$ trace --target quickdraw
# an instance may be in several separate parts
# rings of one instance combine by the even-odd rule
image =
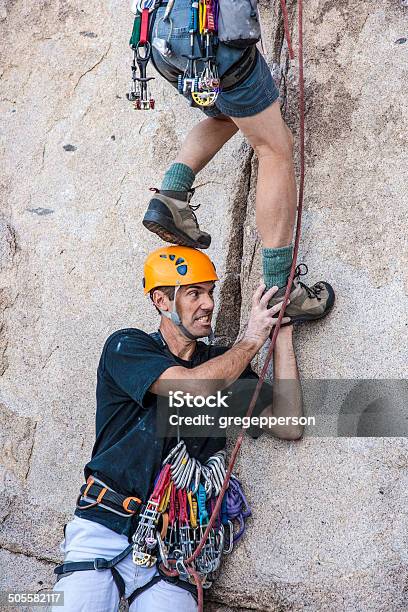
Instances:
[[[219,451],[208,459],[203,465],[196,459],[189,456],[185,442],[181,440],[171,451],[163,461],[161,470],[156,478],[154,488],[149,500],[141,512],[138,525],[133,538],[133,560],[135,564],[150,567],[160,558],[167,570],[173,561],[184,580],[194,583],[192,576],[185,569],[184,561],[193,554],[209,523],[209,516],[214,509],[226,472],[225,463],[226,455],[225,451]],[[236,489],[241,489],[238,480],[234,478],[231,493],[227,490],[219,516],[194,564],[204,588],[208,588],[216,577],[223,555],[231,553],[234,542],[234,533],[233,520],[239,519],[239,534],[242,529],[241,521],[250,515],[243,493],[244,508],[239,508],[239,496]]]
[[[155,77],[147,77],[147,66],[151,58],[151,44],[149,40],[149,29],[150,15],[160,4],[160,0],[136,0],[132,5],[132,11],[135,15],[132,33],[129,43],[133,51],[133,58],[131,68],[132,76],[130,90],[126,95],[128,100],[132,102],[136,110],[145,110],[154,109],[155,105],[155,101],[150,92],[149,83]]]

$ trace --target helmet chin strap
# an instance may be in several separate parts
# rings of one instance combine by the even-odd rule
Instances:
[[[160,310],[161,314],[172,321],[188,339],[192,340],[196,340],[202,336],[196,336],[190,333],[185,327],[182,323],[181,319],[177,311],[176,306],[176,298],[178,290],[180,287],[178,284],[175,289],[173,304],[173,308],[171,312]],[[212,328],[207,337],[211,343],[215,338]]]

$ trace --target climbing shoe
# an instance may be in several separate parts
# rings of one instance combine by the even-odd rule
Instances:
[[[289,298],[290,302],[285,310],[285,315],[291,318],[290,323],[299,323],[321,319],[327,315],[333,307],[335,299],[334,291],[330,284],[324,281],[320,281],[311,287],[309,287],[299,280],[299,277],[307,274],[308,268],[304,263],[297,266]],[[281,287],[269,302],[269,308],[281,301],[285,293],[286,287]]]
[[[194,189],[187,191],[168,191],[153,189],[155,194],[149,203],[148,208],[143,219],[143,225],[149,230],[161,237],[164,241],[175,244],[201,249],[205,249],[209,247],[211,242],[211,236],[207,233],[201,231],[198,224],[196,216],[194,212],[200,205],[190,206],[190,200],[194,193]]]

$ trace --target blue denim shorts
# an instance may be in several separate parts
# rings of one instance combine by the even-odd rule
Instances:
[[[221,91],[214,106],[207,108],[199,107],[206,115],[214,117],[223,114],[233,117],[247,117],[260,113],[276,101],[279,97],[279,91],[274,81],[270,70],[263,56],[257,50],[257,56],[252,71],[245,80],[227,91],[222,92],[222,76],[232,65],[237,65],[244,54],[244,50],[229,47],[221,43],[217,46],[216,57],[221,79]],[[156,36],[167,41],[172,53],[169,57],[162,56],[156,48],[152,47],[152,61],[158,73],[177,88],[177,79],[179,74],[183,74],[187,59],[182,56],[190,54],[189,18],[191,5],[191,0],[178,0],[171,12],[172,23],[170,28],[168,21],[164,22],[162,18],[165,7],[160,7],[157,11],[152,29],[152,39]],[[196,40],[194,53],[199,56],[199,48]],[[202,69],[198,61],[198,70]]]
[[[253,69],[247,78],[241,83],[235,87],[225,92],[221,90],[214,106],[209,108],[206,114],[210,116],[216,116],[221,113],[231,117],[248,117],[259,113],[264,110],[276,101],[279,97],[279,91],[274,81],[270,70],[263,56],[257,50],[257,58]]]

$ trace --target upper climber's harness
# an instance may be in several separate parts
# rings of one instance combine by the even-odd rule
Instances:
[[[161,580],[174,584],[187,591],[197,600],[197,588],[184,565],[184,560],[193,554],[202,537],[215,506],[226,475],[225,451],[218,451],[203,464],[189,455],[185,442],[178,438],[178,442],[163,461],[161,469],[156,477],[153,490],[146,503],[136,496],[127,496],[117,492],[99,478],[89,476],[86,484],[82,485],[77,501],[77,509],[100,508],[128,518],[136,517],[137,524],[130,544],[118,555],[111,559],[97,558],[92,561],[67,562],[54,568],[54,573],[60,578],[75,571],[110,570],[121,599],[125,594],[125,583],[116,566],[131,553],[135,565],[150,568],[157,564],[157,574],[146,584],[134,591],[127,599],[129,605],[143,592]],[[223,555],[231,552],[234,544],[242,537],[246,519],[251,513],[238,480],[233,476],[214,525],[204,547],[195,562],[195,569],[199,575],[204,588],[208,588],[216,577]],[[160,565],[167,569],[175,562],[179,576],[168,576]],[[163,347],[168,350],[160,331],[150,336]],[[234,532],[233,521],[238,521],[238,529]]]
[[[186,56],[186,66],[183,72],[168,62],[169,70],[173,72],[179,93],[188,98],[192,106],[209,107],[213,106],[221,90],[226,91],[236,86],[250,74],[255,64],[256,58],[255,43],[260,39],[259,18],[255,0],[248,0],[249,15],[245,14],[245,1],[238,12],[226,5],[228,0],[191,0],[190,14],[188,26],[190,51]],[[132,32],[129,43],[133,53],[131,86],[126,98],[133,103],[136,110],[145,110],[154,109],[155,101],[149,90],[149,83],[155,77],[147,77],[147,66],[152,56],[152,47],[165,59],[171,57],[173,53],[170,43],[173,26],[171,15],[175,0],[133,0],[132,11],[135,15]],[[228,45],[247,49],[239,61],[235,64],[220,78],[216,58],[216,50],[220,39]],[[167,26],[169,32],[165,38],[158,37],[158,27],[161,22]],[[167,6],[164,14],[155,24],[155,11],[161,6]],[[245,35],[246,29],[250,29],[250,34]],[[236,36],[229,36],[232,31]]]

